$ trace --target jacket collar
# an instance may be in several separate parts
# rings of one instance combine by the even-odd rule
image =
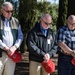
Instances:
[[[41,23],[36,23],[34,27],[35,31],[36,29],[37,35],[43,35],[44,36],[42,32],[40,27]],[[52,32],[50,28],[48,30],[47,36],[50,34],[52,34]]]
[[[2,13],[1,18],[4,22],[5,20],[5,18]],[[11,16],[9,20],[13,19],[12,18]]]

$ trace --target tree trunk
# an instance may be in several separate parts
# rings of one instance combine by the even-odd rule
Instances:
[[[0,0],[0,9],[1,7],[1,6],[4,1],[2,0]],[[1,9],[0,12],[1,14]]]
[[[75,0],[68,0],[68,15],[66,16],[73,15],[71,14],[75,15]]]
[[[57,30],[61,27],[66,24],[65,21],[66,23],[67,11],[68,0],[59,0],[59,8],[58,12],[59,12],[58,16],[57,25]]]
[[[34,11],[31,11],[34,7],[35,9],[34,4],[36,5],[36,2],[38,1],[34,0],[19,0],[20,2],[19,6],[20,4],[19,9],[19,15],[18,13],[20,23],[23,31],[24,36],[24,40],[21,46],[21,49],[20,47],[22,54],[24,51],[25,49],[26,51],[26,35],[27,33],[30,29],[32,25],[31,26],[31,22],[33,15],[32,17],[30,16],[34,14],[31,13]]]

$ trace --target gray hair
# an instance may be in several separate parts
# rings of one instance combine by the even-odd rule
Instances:
[[[41,19],[45,19],[49,16],[52,18],[50,14],[46,13],[48,14],[43,14],[41,17]]]
[[[4,8],[6,6],[8,6],[12,7],[13,10],[13,6],[12,3],[8,2],[4,2],[1,7]]]

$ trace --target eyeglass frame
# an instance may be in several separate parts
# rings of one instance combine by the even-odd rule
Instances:
[[[53,23],[49,23],[45,22],[42,18],[42,21],[47,25],[51,25]]]
[[[5,12],[10,13],[10,12],[13,13],[13,10],[6,10],[3,8],[2,8]]]

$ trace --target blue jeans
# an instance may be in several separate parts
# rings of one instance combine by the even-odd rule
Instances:
[[[62,54],[61,52],[58,56],[58,75],[75,75],[75,66],[73,66],[72,62],[71,64],[72,56]]]

